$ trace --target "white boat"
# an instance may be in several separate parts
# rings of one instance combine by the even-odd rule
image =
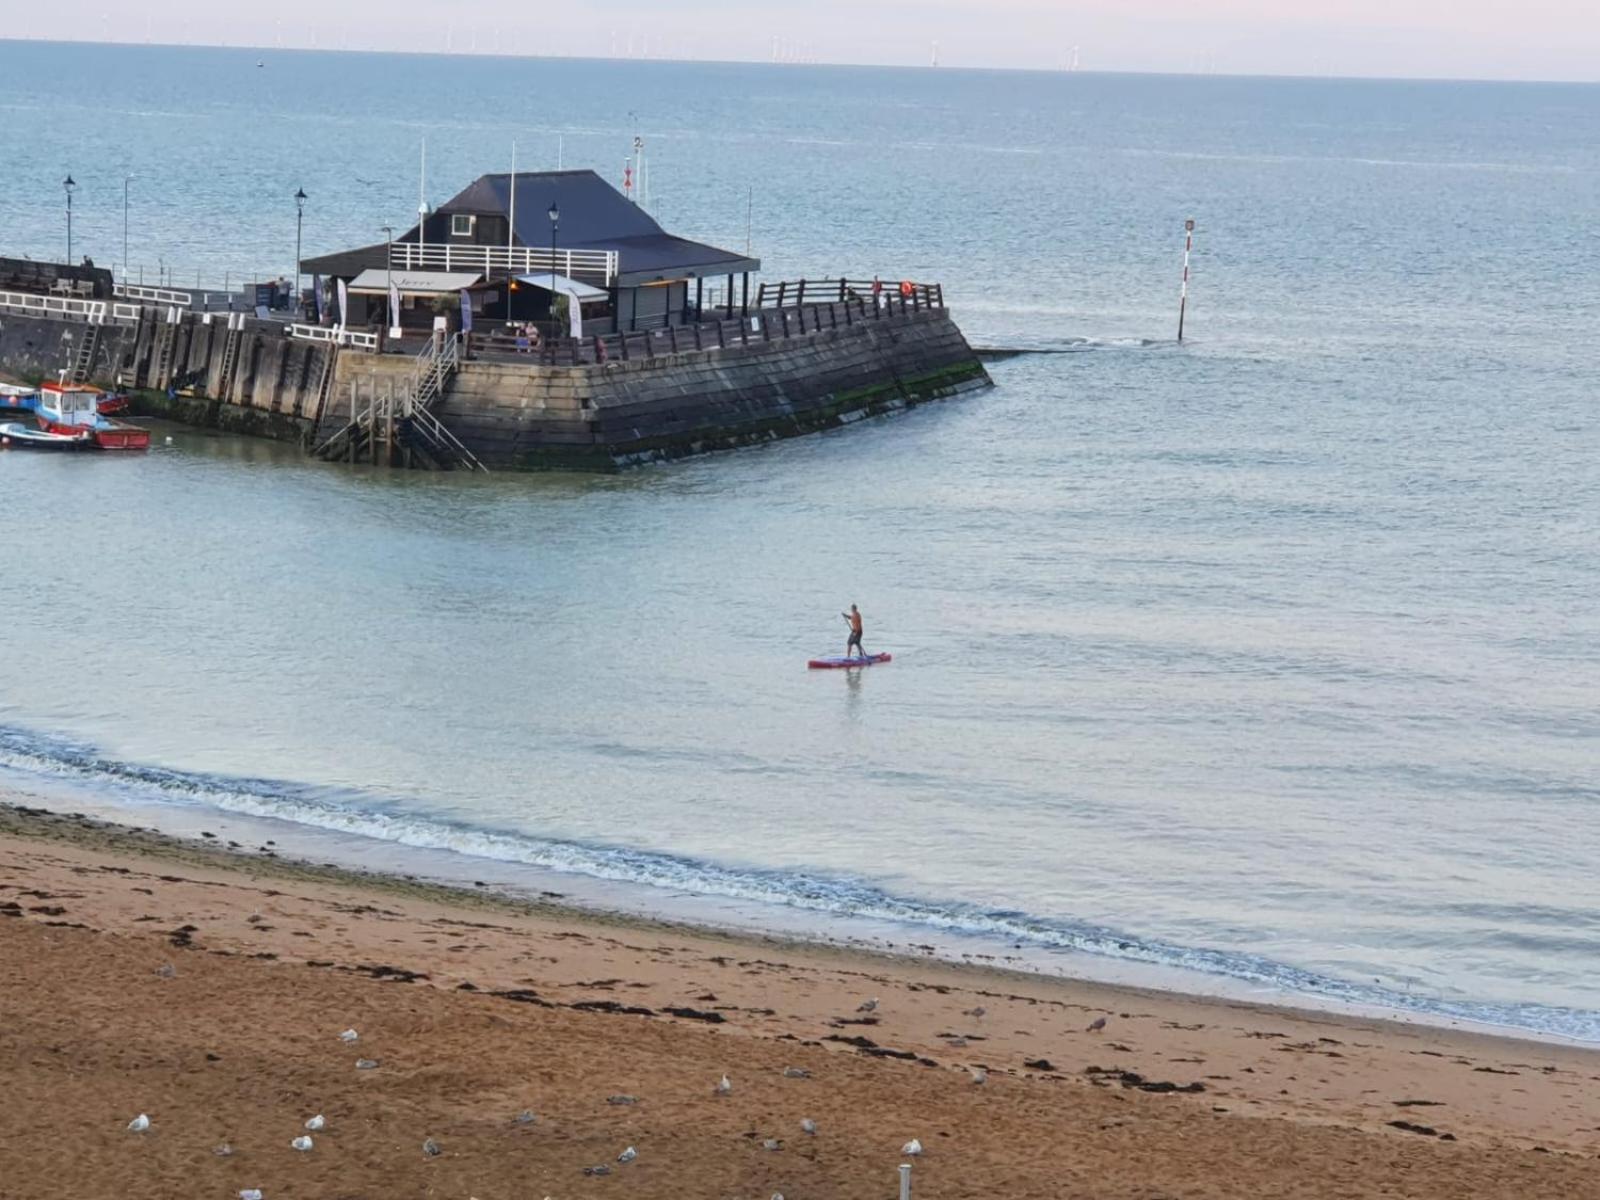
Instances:
[[[0,448],[42,449],[49,450],[85,450],[94,448],[94,435],[87,430],[74,433],[60,433],[50,432],[16,422],[0,424]]]

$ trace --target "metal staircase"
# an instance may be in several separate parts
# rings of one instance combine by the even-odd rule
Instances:
[[[452,336],[436,347],[432,341],[417,359],[409,382],[396,388],[392,383],[382,396],[374,379],[367,403],[359,407],[356,382],[350,383],[354,417],[312,450],[313,455],[328,461],[370,461],[394,466],[397,452],[402,463],[442,470],[460,469],[487,473],[487,467],[433,414],[432,407],[442,400],[460,364],[460,338]]]

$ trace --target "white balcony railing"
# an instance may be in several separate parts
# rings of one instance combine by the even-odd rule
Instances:
[[[486,274],[519,274],[555,272],[569,278],[595,280],[609,287],[619,272],[619,254],[615,251],[569,250],[439,243],[394,242],[390,246],[390,267],[395,270],[470,271]]]

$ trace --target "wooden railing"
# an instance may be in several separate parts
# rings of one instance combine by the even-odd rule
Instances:
[[[942,285],[935,283],[918,283],[913,281],[855,280],[841,278],[768,282],[760,283],[754,306],[779,308],[826,302],[843,302],[854,299],[864,299],[871,303],[908,310],[943,307]]]
[[[927,293],[889,298],[886,290],[875,305],[867,295],[848,294],[845,300],[810,301],[802,305],[752,307],[747,314],[730,318],[711,316],[698,322],[647,330],[606,334],[580,338],[546,338],[535,346],[518,346],[515,338],[493,333],[476,333],[471,336],[468,357],[522,361],[532,365],[561,366],[591,366],[620,361],[645,360],[684,353],[722,350],[754,343],[772,342],[887,320],[914,318],[943,308],[938,285],[926,285],[934,298],[931,304]]]
[[[290,337],[297,340],[331,343],[369,352],[377,352],[379,345],[378,334],[344,329],[338,326],[323,326],[295,323],[288,327]]]

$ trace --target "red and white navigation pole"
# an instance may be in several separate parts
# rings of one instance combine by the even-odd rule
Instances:
[[[1182,344],[1184,337],[1184,327],[1190,275],[1190,258],[1192,250],[1195,222],[1192,218],[1185,221],[1186,241],[1183,262],[1182,282],[1180,296],[1180,313],[1178,329],[1178,342]]]

